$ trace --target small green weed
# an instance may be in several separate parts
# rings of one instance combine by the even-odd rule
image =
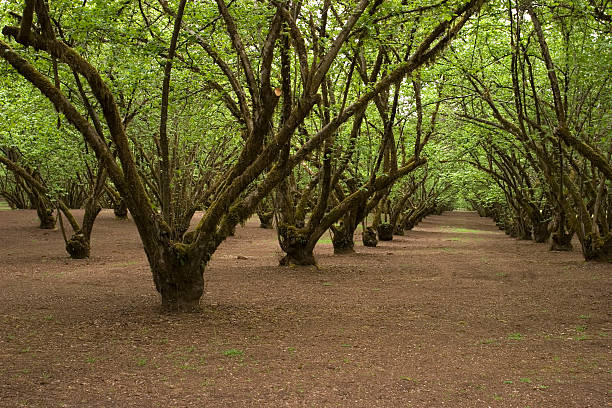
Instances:
[[[224,351],[223,350],[223,355],[229,357],[235,357],[244,355],[244,353],[242,350],[234,349],[229,349]]]
[[[95,363],[98,359],[96,357],[92,357],[90,356],[86,358],[86,362],[90,364],[91,364]]]
[[[511,340],[521,340],[523,339],[523,335],[520,333],[512,333],[508,335],[507,338]]]
[[[520,382],[525,383],[532,383],[532,380],[529,378],[527,377],[523,377],[519,379]]]
[[[137,358],[136,362],[137,366],[142,367],[144,367],[147,363],[147,359],[143,357],[139,357],[141,358]]]
[[[511,380],[506,380],[502,382],[505,384],[513,384],[513,381]]]
[[[179,367],[184,370],[194,370],[197,368],[194,366],[187,364],[189,363],[184,363],[179,366]]]
[[[586,331],[587,330],[587,326],[577,326],[575,329],[576,331],[581,333]]]
[[[590,336],[589,336],[585,334],[582,335],[575,338],[574,339],[578,341],[582,341],[590,339]]]

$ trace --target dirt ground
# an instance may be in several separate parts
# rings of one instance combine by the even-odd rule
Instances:
[[[70,260],[65,253],[60,232],[39,230],[34,211],[0,211],[0,407],[260,407],[612,407],[611,320],[612,264],[585,263],[579,253],[550,253],[546,245],[512,239],[497,230],[491,221],[471,213],[457,212],[428,217],[414,230],[372,249],[357,245],[355,255],[333,256],[329,235],[317,246],[318,267],[290,268],[277,266],[281,254],[274,231],[261,229],[251,221],[220,247],[207,268],[202,314],[163,314],[133,222],[115,220],[111,211],[103,211],[94,228],[91,260]]]

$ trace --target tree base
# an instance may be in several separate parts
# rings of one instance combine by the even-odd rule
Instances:
[[[351,254],[355,253],[354,246],[355,245],[349,245],[340,247],[339,245],[338,247],[334,245],[334,254],[336,255],[340,255]]]
[[[162,262],[152,268],[155,285],[162,298],[162,309],[169,312],[189,312],[198,311],[200,299],[204,291],[204,283],[203,274],[206,263],[210,258],[210,254],[203,256],[191,254],[188,246],[181,243],[175,243],[164,252]]]
[[[404,230],[406,231],[406,230],[410,231],[411,230],[415,227],[415,223],[413,220],[409,219],[410,220],[405,221],[403,225],[402,225]]]
[[[595,261],[608,263],[612,263],[612,233],[604,237],[593,236],[593,234],[589,234],[585,239],[583,245],[583,252],[585,260],[590,261]]]
[[[302,253],[298,255],[299,254],[293,254],[288,254],[283,257],[279,262],[279,266],[292,266],[290,265],[299,266],[311,266],[316,265],[316,261],[314,255]]]
[[[543,223],[538,223],[534,228],[533,234],[534,238],[534,241],[538,243],[546,243],[550,237],[551,233],[548,227],[549,227],[549,223],[547,222],[541,222]]]
[[[378,243],[377,235],[376,232],[373,227],[367,227],[362,233],[362,241],[364,246],[369,247],[376,247]]]
[[[271,213],[258,213],[258,217],[260,221],[260,228],[267,229],[272,229],[273,227],[272,221],[273,219],[273,213],[269,212]]]
[[[332,242],[334,250],[334,254],[340,255],[343,254],[350,254],[355,252],[354,249],[353,232],[346,231],[344,226],[343,226],[332,231]]]
[[[194,301],[171,299],[165,299],[162,295],[162,303],[161,308],[163,312],[170,313],[196,313],[201,311],[201,308],[199,299]]]
[[[393,239],[393,228],[390,224],[385,223],[381,224],[377,227],[377,229],[378,237],[379,241],[392,241]]]
[[[551,245],[550,250],[553,251],[571,252],[573,250],[573,246],[571,242],[573,234],[563,234],[561,237],[559,233],[554,233],[551,238]]]
[[[126,220],[128,217],[128,209],[126,204],[124,200],[122,200],[117,204],[115,205],[113,209],[115,217],[122,220]]]
[[[40,222],[39,228],[42,229],[54,229],[56,226],[56,218],[53,214],[53,211],[46,210],[45,212],[38,211],[38,214]]]
[[[70,238],[66,244],[66,250],[72,259],[84,259],[89,258],[90,254],[90,245],[83,234],[75,234]]]

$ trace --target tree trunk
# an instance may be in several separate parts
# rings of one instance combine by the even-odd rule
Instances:
[[[404,229],[401,223],[396,223],[394,227],[394,232],[393,230],[394,235],[403,236],[405,235]]]
[[[40,221],[40,229],[54,229],[56,225],[56,218],[53,213],[54,213],[53,209],[46,206],[41,199],[37,199],[36,208],[38,217]]]
[[[377,226],[378,239],[381,241],[392,241],[393,239],[393,227],[391,224],[386,223],[382,223]]]
[[[114,204],[113,209],[115,217],[119,219],[126,220],[128,217],[128,209],[124,199],[121,198]]]
[[[268,229],[272,229],[274,227],[273,226],[272,222],[274,213],[271,211],[265,211],[261,210],[257,212],[258,217],[260,221],[260,228]]]
[[[90,254],[90,241],[86,238],[82,232],[78,232],[73,234],[70,239],[66,243],[66,250],[72,259],[84,259],[89,258]]]
[[[517,238],[520,240],[532,240],[532,236],[531,227],[528,221],[523,214],[520,213],[516,216],[515,221],[517,229]]]
[[[282,225],[278,228],[279,240],[280,247],[286,254],[280,261],[280,266],[299,265],[297,266],[316,265],[316,262],[313,253],[314,246],[308,245],[309,235],[307,231],[303,228],[298,228],[294,226]]]
[[[355,228],[351,228],[343,224],[340,227],[332,228],[332,242],[334,249],[334,254],[349,254],[354,253],[354,241],[353,237]]]
[[[571,242],[573,236],[573,232],[568,234],[556,232],[551,236],[551,244],[550,251],[558,251],[571,252],[573,249]]]
[[[609,234],[603,237],[599,237],[598,235],[590,233],[584,239],[582,244],[583,254],[586,261],[597,261],[609,263],[612,263],[612,234]]]
[[[84,259],[90,257],[91,241],[91,234],[95,220],[102,209],[96,197],[90,197],[86,202],[84,215],[81,229],[75,232],[72,236],[66,243],[66,250],[72,259]]]
[[[282,266],[291,266],[289,265],[305,266],[316,265],[316,261],[313,254],[312,250],[308,250],[307,248],[296,245],[288,250],[286,254],[278,263]]]
[[[362,231],[362,241],[364,246],[371,247],[376,247],[378,242],[377,237],[376,230],[372,227],[368,227]]]
[[[549,238],[551,233],[549,227],[549,221],[539,221],[538,223],[534,224],[533,231],[534,238],[535,242],[539,243],[543,243],[547,242]]]
[[[196,255],[188,252],[188,246],[181,243],[176,243],[163,250],[161,254],[153,259],[149,256],[154,281],[156,289],[161,294],[162,304],[162,309],[173,312],[187,312],[199,310],[199,303],[204,290],[204,282],[203,273],[210,254],[200,254]]]

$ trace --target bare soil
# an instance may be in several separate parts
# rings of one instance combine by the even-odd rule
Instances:
[[[116,220],[110,210],[104,210],[94,228],[90,260],[69,260],[59,231],[39,230],[35,211],[0,211],[0,407],[241,407],[246,406],[333,407],[612,407],[611,324],[612,264],[584,263],[580,253],[550,253],[546,244],[513,240],[497,230],[491,221],[464,211],[429,217],[408,234],[370,249],[357,244],[357,254],[334,256],[329,236],[317,248],[318,267],[278,267],[281,254],[274,231],[258,228],[258,221],[249,222],[219,248],[206,271],[207,286],[201,314],[163,314],[133,222]]]

